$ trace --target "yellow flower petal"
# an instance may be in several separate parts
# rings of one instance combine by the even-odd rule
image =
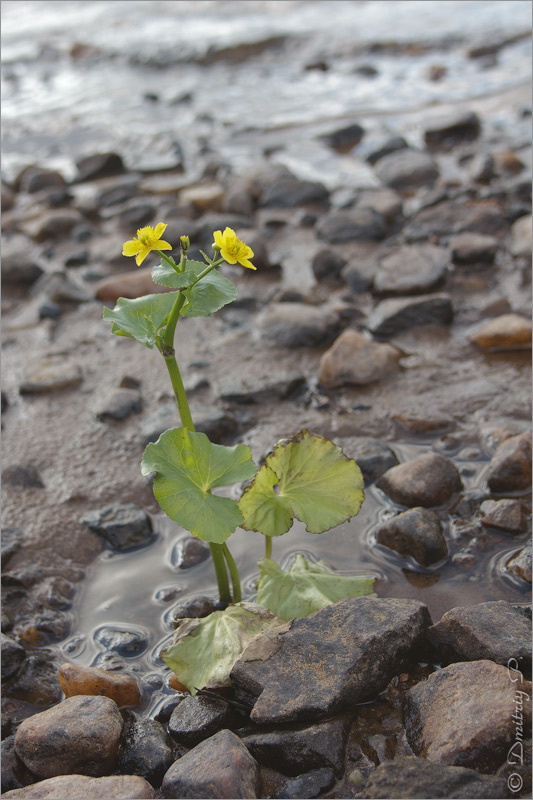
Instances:
[[[160,239],[167,227],[167,224],[162,223],[158,223],[154,231],[154,236],[156,239]]]
[[[168,242],[159,240],[168,225],[164,223],[158,223],[155,228],[147,226],[137,230],[137,238],[124,243],[123,248],[123,256],[136,256],[136,263],[140,266],[148,254],[153,250],[172,250],[172,246]]]
[[[153,249],[162,250],[172,250],[172,245],[166,242],[161,240],[156,243],[157,247]]]
[[[223,236],[221,231],[219,230],[220,231],[215,231],[213,235],[214,237],[214,243],[215,243],[217,247],[221,249],[223,244]]]
[[[135,239],[124,242],[122,254],[129,257],[136,255],[139,251],[140,247],[140,243]]]
[[[139,267],[150,252],[152,250],[149,248],[142,248],[136,257],[136,262]]]

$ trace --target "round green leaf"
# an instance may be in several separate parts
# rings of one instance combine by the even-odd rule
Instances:
[[[187,301],[182,310],[181,316],[188,317],[209,316],[224,306],[237,298],[237,290],[234,284],[214,269],[192,287],[184,291]],[[188,270],[192,264],[201,262],[188,262],[187,266]]]
[[[190,431],[184,428],[173,428],[164,432],[155,443],[148,444],[143,455],[141,470],[144,476],[156,471],[153,488],[155,497],[166,514],[177,523],[201,539],[215,543],[223,543],[242,521],[242,515],[235,500],[210,494],[213,488],[249,479],[255,473],[256,467],[252,460],[249,448],[243,445],[228,447],[212,444],[205,434]]]
[[[180,272],[165,262],[161,262],[160,264],[153,267],[151,275],[154,283],[171,288],[185,288],[191,285],[197,279],[197,274],[194,270],[186,269]]]
[[[166,293],[146,295],[135,299],[118,298],[117,303],[114,309],[105,308],[103,314],[104,319],[112,322],[111,333],[133,338],[148,348],[153,348],[156,340],[156,332],[170,312],[178,295],[177,291]]]
[[[328,440],[303,430],[290,439],[280,442],[269,455],[250,486],[244,492],[238,504],[244,518],[243,528],[255,530],[269,536],[279,536],[290,530],[293,516],[306,524],[306,530],[312,533],[321,533],[357,514],[364,499],[364,484],[361,470],[355,462],[344,455],[341,449]]]

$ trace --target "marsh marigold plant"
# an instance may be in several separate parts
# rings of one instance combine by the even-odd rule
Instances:
[[[167,225],[163,223],[158,223],[155,229],[150,226],[142,228],[137,231],[137,238],[124,242],[122,254],[129,257],[135,256],[137,265],[140,266],[146,257],[151,251],[172,250],[172,245],[161,239]]]

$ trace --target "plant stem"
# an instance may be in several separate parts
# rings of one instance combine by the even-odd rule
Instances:
[[[209,543],[212,558],[215,570],[218,585],[220,601],[227,604],[231,603],[231,597],[223,550],[223,545],[215,543]]]
[[[225,542],[222,546],[222,551],[225,558],[232,582],[233,592],[233,603],[241,602],[242,596],[241,589],[240,578],[236,564]]]
[[[265,534],[265,558],[270,559],[272,555],[272,537],[270,536],[266,536]]]
[[[167,354],[165,345],[163,348],[163,355],[172,385],[180,417],[183,427],[194,432],[195,429],[182,380],[178,365],[175,358],[173,347]]]

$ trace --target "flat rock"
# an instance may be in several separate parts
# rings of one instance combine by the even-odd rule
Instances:
[[[105,398],[96,414],[97,419],[100,421],[115,420],[119,421],[125,419],[133,413],[138,413],[142,411],[142,398],[140,392],[135,389],[125,388],[117,388],[112,391],[107,398]]]
[[[410,507],[421,506],[425,508],[444,504],[457,492],[461,491],[463,487],[459,473],[453,462],[437,453],[428,453],[390,469],[378,480],[377,485],[381,490],[397,504]]]
[[[440,324],[445,325],[450,324],[453,319],[453,305],[450,297],[445,294],[435,294],[409,298],[390,298],[382,301],[375,307],[367,319],[366,324],[367,329],[377,336],[392,336],[404,330],[419,326]]]
[[[282,177],[269,185],[262,193],[259,199],[259,206],[263,208],[293,208],[308,204],[324,206],[329,206],[329,194],[325,186],[321,183],[298,179],[294,177]]]
[[[326,768],[314,770],[290,780],[283,784],[275,793],[271,795],[272,800],[281,800],[285,798],[308,800],[318,797],[333,787],[335,780],[335,776],[333,770]]]
[[[386,237],[386,227],[383,217],[376,210],[363,206],[344,211],[334,211],[322,218],[316,227],[316,235],[319,240],[328,242],[332,244],[339,244],[352,241],[379,241]]]
[[[426,240],[433,236],[442,237],[467,231],[492,236],[499,236],[507,231],[507,223],[504,216],[499,208],[487,204],[479,205],[472,203],[467,206],[462,202],[444,200],[421,210],[412,217],[404,228],[403,232],[407,241],[415,241]]]
[[[515,534],[519,534],[525,531],[527,527],[525,513],[525,509],[521,501],[517,499],[503,499],[501,500],[487,500],[482,503],[480,509],[483,515],[481,521],[484,525]]]
[[[360,257],[352,260],[343,267],[341,277],[352,292],[357,293],[361,293],[369,291],[372,289],[376,272],[378,268],[378,263],[377,258],[370,257],[365,259]]]
[[[76,165],[78,172],[75,182],[80,182],[113,176],[124,173],[125,169],[122,159],[118,154],[111,152],[100,153],[85,157],[77,161]]]
[[[365,483],[370,483],[374,481],[390,468],[397,465],[399,462],[394,452],[386,443],[371,437],[352,437],[350,438],[335,439],[335,443],[339,445],[347,456],[354,459],[357,463],[361,470]]]
[[[406,693],[404,705],[404,722],[408,741],[415,754],[422,754],[430,761],[456,766],[470,767],[480,772],[493,773],[505,762],[509,749],[517,738],[517,725],[522,725],[522,732],[531,724],[530,696],[532,683],[523,680],[519,686],[511,680],[509,669],[487,660],[478,660],[453,664],[431,674],[427,680],[419,683]]]
[[[49,706],[58,702],[61,697],[61,689],[57,677],[57,668],[50,662],[37,655],[28,655],[23,662],[19,671],[12,680],[9,687],[5,689],[6,696],[21,700],[36,706]],[[58,638],[64,638],[69,630],[63,630]],[[39,623],[35,620],[35,630]]]
[[[460,661],[470,661],[486,659],[505,666],[514,658],[518,668],[530,676],[532,651],[531,642],[531,627],[529,619],[510,603],[503,601],[494,601],[467,607],[457,607],[446,612],[438,623],[432,626],[428,632],[428,637],[435,649],[439,660],[448,663]]]
[[[176,758],[175,747],[165,727],[161,722],[148,718],[136,718],[133,714],[127,722],[122,736],[117,768],[122,774],[134,774],[143,778],[156,788],[160,786],[165,774]]]
[[[441,115],[432,120],[429,126],[425,128],[424,139],[428,146],[439,147],[443,146],[448,147],[456,144],[461,141],[470,141],[478,138],[481,130],[481,124],[479,118],[475,112],[469,111],[457,111],[447,114]]]
[[[111,625],[104,625],[96,630],[93,634],[93,639],[107,650],[124,657],[129,658],[141,655],[147,648],[150,636],[141,630],[127,630]]]
[[[330,768],[338,775],[342,774],[348,730],[346,720],[336,719],[310,726],[248,735],[241,739],[257,761],[263,765],[277,770],[288,776],[297,776],[310,770],[320,768]]]
[[[346,330],[339,336],[330,349],[325,352],[320,359],[318,377],[321,384],[327,388],[335,388],[346,385],[366,385],[377,382],[389,375],[396,368],[401,355],[400,351],[388,344],[375,342],[371,340],[354,330]]]
[[[217,182],[206,183],[184,188],[179,195],[180,205],[186,206],[190,205],[194,208],[196,212],[204,213],[208,211],[216,212],[221,211],[225,194],[224,188]]]
[[[87,667],[66,663],[59,668],[58,677],[62,689],[66,697],[70,697],[78,695],[93,695],[110,697],[119,707],[135,707],[140,702],[141,696],[135,677],[123,672],[112,672],[94,667]]]
[[[524,349],[531,348],[532,336],[532,325],[530,321],[514,313],[505,314],[485,322],[469,336],[470,340],[481,348],[494,349]]]
[[[93,531],[103,538],[112,548],[121,551],[146,545],[153,539],[153,531],[150,517],[144,510],[134,504],[113,504],[94,511],[89,512],[80,520]]]
[[[439,517],[429,509],[421,508],[414,508],[401,513],[379,525],[375,533],[378,543],[390,548],[405,556],[410,556],[423,566],[428,566],[444,558],[449,553]]]
[[[293,348],[319,346],[329,344],[338,333],[340,327],[337,315],[327,310],[314,306],[301,303],[288,302],[284,303],[272,303],[257,316],[257,331],[261,339],[270,341],[282,347]]]
[[[361,597],[348,599],[328,606],[305,618],[294,620],[287,631],[278,635],[274,641],[263,635],[246,650],[231,672],[230,678],[242,690],[257,699],[251,713],[251,720],[259,724],[321,719],[345,709],[347,705],[372,698],[384,688],[406,658],[414,657],[430,619],[427,607],[418,601]],[[304,658],[301,653],[313,654]]]
[[[493,264],[499,245],[498,241],[495,237],[471,232],[463,232],[451,237],[449,244],[452,254],[452,259],[455,264],[460,265],[473,265],[478,264],[482,265]]]
[[[533,554],[531,545],[528,545],[510,558],[506,565],[506,570],[510,572],[531,585],[532,582],[533,560]]]
[[[38,242],[42,242],[52,240],[60,240],[68,237],[76,226],[83,222],[83,218],[80,212],[73,208],[65,208],[45,212],[36,220],[28,223],[25,227],[28,234],[31,238]]]
[[[38,394],[78,387],[82,381],[82,373],[78,364],[65,361],[64,357],[54,356],[49,356],[40,359],[27,366],[19,387],[20,394]]]
[[[238,382],[234,381],[223,388],[220,396],[222,401],[243,404],[253,404],[275,400],[283,400],[306,385],[306,379],[304,375],[296,370],[285,374],[276,372],[275,376],[255,380],[244,378]]]
[[[374,167],[377,176],[382,183],[391,188],[402,190],[414,188],[425,185],[431,185],[435,182],[439,175],[438,167],[431,156],[424,152],[405,148],[390,153],[378,160]]]
[[[2,797],[24,800],[81,800],[100,800],[104,798],[108,800],[145,800],[156,797],[153,788],[144,778],[134,775],[121,775],[95,778],[74,774],[54,777],[14,790],[3,793]]]
[[[202,741],[208,738],[221,729],[227,727],[232,715],[229,705],[223,701],[200,696],[187,696],[174,710],[169,720],[168,727],[173,738],[179,743],[187,747],[193,747]]]
[[[451,798],[462,800],[477,799],[481,800],[498,799],[512,797],[505,779],[493,776],[481,775],[473,769],[435,764],[423,758],[403,757],[381,763],[370,776],[364,788],[357,796],[364,799],[415,798]]]
[[[532,458],[532,437],[531,432],[525,432],[515,436],[511,437],[503,442],[495,452],[490,462],[487,477],[487,483],[490,490],[497,493],[504,493],[527,489],[531,482]]]
[[[112,773],[116,766],[120,737],[123,725],[122,717],[115,703],[107,697],[76,696],[65,700],[54,707],[26,719],[20,725],[15,736],[15,751],[22,761],[38,778],[46,778],[73,773],[97,777]]]
[[[44,484],[37,469],[32,465],[12,464],[1,471],[2,482],[6,485],[16,486],[20,488],[30,489],[37,488],[44,488]]]
[[[374,288],[377,293],[398,294],[416,294],[425,293],[437,287],[444,279],[448,271],[449,259],[448,250],[428,243],[419,246],[409,245],[402,245],[395,251],[380,260],[378,269],[374,279]]]
[[[532,237],[533,219],[531,215],[527,215],[515,220],[511,228],[511,233],[510,250],[513,256],[527,256],[531,259],[532,247]]]
[[[94,296],[98,299],[104,301],[115,301],[120,297],[131,299],[143,296],[147,294],[161,293],[169,291],[169,288],[154,283],[151,276],[152,271],[152,267],[147,267],[104,278],[96,283],[94,287]]]
[[[199,744],[174,763],[165,774],[162,785],[163,796],[169,798],[230,798],[236,800],[240,798],[256,799],[259,786],[259,772],[257,763],[240,739],[229,730],[223,730]]]

